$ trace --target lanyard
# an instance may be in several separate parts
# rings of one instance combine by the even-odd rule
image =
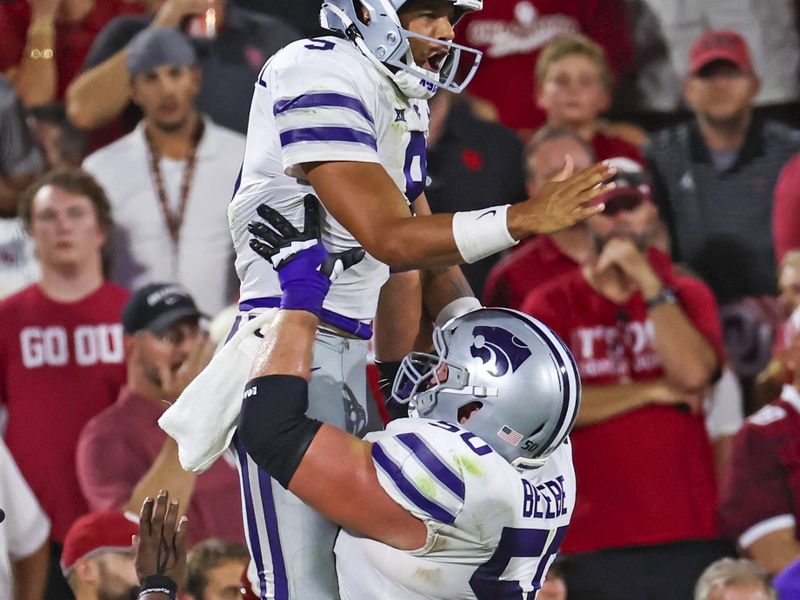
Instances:
[[[204,122],[199,119],[192,137],[192,143],[186,161],[186,165],[181,183],[179,200],[177,211],[173,212],[170,208],[159,163],[161,156],[146,128],[144,130],[148,149],[151,171],[163,217],[176,251],[178,246],[180,231],[184,218],[197,160],[197,149],[204,130]]]

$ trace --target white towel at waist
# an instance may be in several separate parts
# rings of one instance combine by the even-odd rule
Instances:
[[[187,471],[201,472],[209,468],[218,457],[228,448],[238,423],[243,391],[248,380],[251,368],[262,341],[255,333],[271,323],[279,309],[268,309],[251,320],[244,316],[236,334],[220,348],[206,367],[187,387],[172,406],[165,411],[158,422],[160,427],[178,443],[180,465]]]

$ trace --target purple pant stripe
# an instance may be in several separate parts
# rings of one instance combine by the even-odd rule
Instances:
[[[275,600],[289,600],[288,583],[285,564],[282,552],[271,482],[271,477],[261,468],[257,467],[258,471],[259,485],[261,493],[263,512],[266,524],[272,561],[275,592]]]
[[[255,511],[249,479],[248,456],[237,436],[234,436],[234,442],[240,464],[246,519],[251,554],[256,566],[259,577],[260,585],[260,599],[266,600],[266,594],[267,590],[263,559],[256,520]]]

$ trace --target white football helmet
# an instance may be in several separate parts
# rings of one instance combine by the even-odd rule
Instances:
[[[323,28],[342,33],[349,39],[381,70],[394,81],[409,98],[429,98],[440,88],[460,93],[473,77],[482,56],[480,51],[448,41],[438,40],[414,33],[402,28],[398,12],[408,0],[326,0],[321,6],[320,21]],[[408,38],[418,38],[447,47],[449,52],[438,73],[424,69],[414,62]],[[441,0],[454,5],[457,18],[468,12],[482,10],[483,0]],[[363,24],[357,13],[356,4],[363,6],[369,12],[369,24]]]
[[[404,359],[393,386],[392,397],[399,402],[410,402],[412,415],[457,424],[474,433],[517,468],[534,468],[542,465],[550,454],[565,440],[572,428],[580,405],[581,385],[577,365],[563,341],[543,323],[523,313],[511,309],[483,308],[456,317],[434,332],[435,354],[412,353]]]

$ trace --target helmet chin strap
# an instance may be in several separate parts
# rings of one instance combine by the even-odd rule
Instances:
[[[428,99],[432,97],[438,89],[424,84],[420,79],[405,71],[393,72],[372,53],[366,45],[352,20],[338,7],[328,4],[327,9],[333,12],[342,22],[345,27],[345,34],[356,46],[361,52],[379,71],[392,80],[403,93],[409,98]]]

